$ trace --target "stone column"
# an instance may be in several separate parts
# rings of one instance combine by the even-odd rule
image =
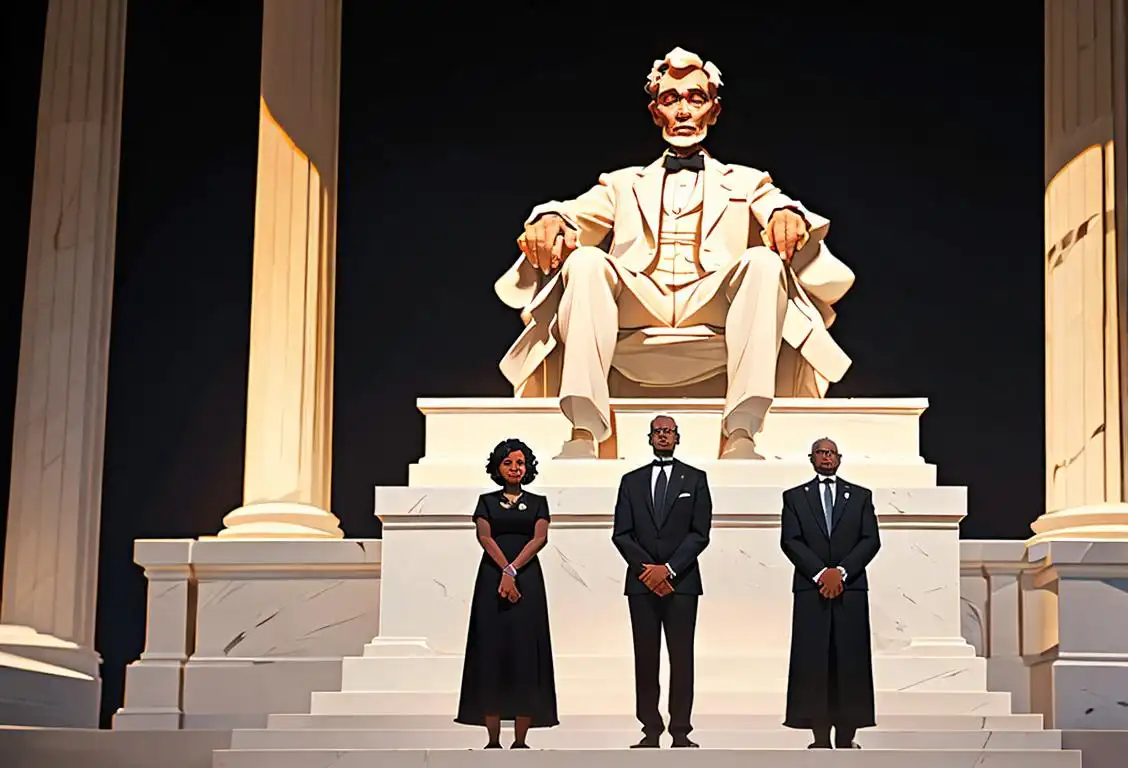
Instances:
[[[126,0],[50,0],[46,27],[15,415],[11,483],[0,623],[0,649],[27,662],[0,661],[0,689],[5,691],[1,722],[20,721],[19,700],[28,699],[27,717],[34,723],[97,726],[99,657],[93,651],[108,359],[115,238],[126,15]]]
[[[1046,3],[1045,107],[1046,367],[1047,419],[1046,512],[1034,523],[1031,544],[1066,539],[1128,539],[1128,509],[1125,440],[1128,377],[1124,372],[1128,358],[1125,307],[1128,230],[1124,222],[1126,95],[1128,72],[1125,57],[1126,0],[1051,0]]]
[[[1045,207],[1047,455],[1045,513],[1031,525],[1035,535],[1027,542],[1027,559],[1034,569],[1023,579],[1023,654],[1031,668],[1031,703],[1051,727],[1061,729],[1114,729],[1128,727],[1122,693],[1128,688],[1128,648],[1124,583],[1128,570],[1128,505],[1126,497],[1126,361],[1125,304],[1128,227],[1125,223],[1126,92],[1128,81],[1125,45],[1128,34],[1128,0],[1048,0],[1045,5]]]
[[[226,516],[219,538],[342,538],[337,518],[330,511],[333,346],[340,27],[341,0],[265,0],[264,6],[258,162],[244,492],[244,505]]]

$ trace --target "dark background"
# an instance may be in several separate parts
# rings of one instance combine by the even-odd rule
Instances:
[[[662,150],[660,135],[648,121],[642,87],[651,62],[678,44],[716,62],[723,72],[725,112],[709,138],[710,151],[723,160],[770,169],[780,187],[833,221],[830,243],[858,274],[833,332],[855,363],[832,396],[927,396],[932,404],[922,419],[923,454],[938,465],[940,482],[970,487],[965,538],[1024,538],[1043,507],[1042,4],[1019,4],[1005,15],[989,5],[926,4],[889,14],[800,4],[704,13],[680,23],[686,9],[647,6],[652,17],[573,19],[551,4],[527,3],[501,17],[347,0],[343,24],[333,507],[350,537],[379,536],[371,504],[372,486],[406,484],[406,468],[422,451],[422,420],[415,397],[508,395],[496,364],[521,327],[518,316],[495,299],[491,284],[515,256],[513,240],[533,203],[579,194],[604,170],[647,163]],[[214,535],[224,514],[241,503],[257,135],[261,0],[131,0],[129,5],[96,646],[104,658],[104,720],[121,704],[124,666],[143,649],[145,582],[131,555],[134,538]],[[4,52],[5,176],[0,268],[0,435],[11,435],[46,1],[20,0],[6,18]],[[0,439],[0,464],[10,463],[10,442]],[[7,516],[7,484],[0,487],[0,515]]]

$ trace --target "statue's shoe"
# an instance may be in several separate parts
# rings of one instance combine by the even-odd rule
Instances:
[[[747,437],[742,436],[730,437],[721,455],[721,459],[763,460],[765,458],[755,450],[755,444],[753,440]]]
[[[556,459],[596,459],[598,456],[598,447],[594,440],[580,439],[573,439],[565,442],[559,454],[554,457]]]

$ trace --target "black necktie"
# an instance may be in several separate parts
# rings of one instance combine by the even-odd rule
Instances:
[[[670,154],[665,155],[663,162],[664,167],[667,171],[672,172],[683,170],[703,171],[705,167],[705,162],[704,155],[700,153],[695,154],[687,157],[681,157]]]
[[[667,473],[664,467],[670,466],[670,462],[665,462],[655,461],[654,464],[659,470],[654,485],[654,497],[653,501],[655,510],[660,517],[663,513],[667,487]]]

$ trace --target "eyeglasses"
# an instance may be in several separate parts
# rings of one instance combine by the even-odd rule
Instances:
[[[828,457],[840,455],[836,451],[828,449],[817,449],[812,452],[812,455],[824,456]]]
[[[659,427],[651,429],[651,434],[666,435],[672,435],[677,433],[676,428],[664,427]]]

